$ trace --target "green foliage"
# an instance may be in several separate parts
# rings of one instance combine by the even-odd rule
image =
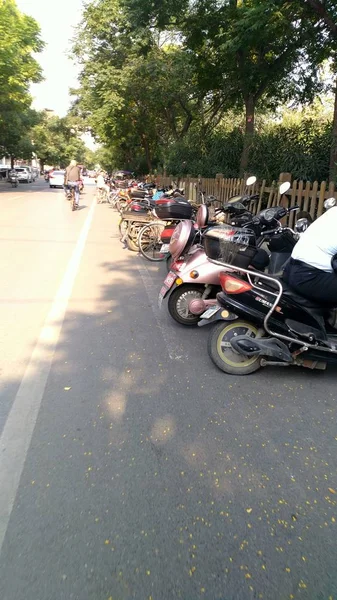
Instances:
[[[34,57],[34,53],[41,52],[43,45],[40,36],[39,26],[34,19],[21,13],[13,0],[0,0],[0,134],[0,149],[2,154],[25,158],[30,158],[32,149],[28,137],[28,130],[36,121],[35,112],[30,110],[31,102],[31,97],[29,93],[29,87],[32,82],[38,82],[42,79],[40,67]]]
[[[281,124],[268,120],[264,123],[260,124],[250,151],[248,170],[259,178],[271,181],[278,178],[281,172],[290,172],[294,178],[315,181],[328,180],[329,168],[329,150],[332,138],[332,128],[331,119],[317,115],[315,111],[309,111],[303,115],[296,111],[290,119],[289,112]],[[239,170],[240,158],[244,141],[243,131],[239,128],[230,131],[227,124],[222,124],[206,138],[201,138],[200,131],[191,131],[187,137],[181,142],[172,146],[165,166],[167,173],[174,175],[185,175],[215,177],[216,173],[222,172],[225,177],[237,177]]]
[[[140,171],[150,172],[165,154],[165,147],[173,140],[183,139],[195,119],[201,121],[205,129],[212,127],[222,105],[222,95],[214,92],[207,97],[197,84],[197,76],[192,55],[177,42],[172,34],[161,34],[149,30],[139,29],[130,33],[130,15],[117,0],[99,0],[88,5],[84,15],[83,28],[79,30],[78,37],[74,47],[74,53],[82,66],[80,85],[72,111],[83,120],[99,141],[111,149],[116,164]]]
[[[326,176],[326,158],[323,148],[324,144],[331,145],[331,124],[317,124],[315,115],[301,123],[260,126],[260,115],[267,110],[274,111],[285,102],[305,104],[313,100],[322,87],[318,67],[334,50],[334,36],[328,19],[336,17],[333,0],[322,3],[317,0],[172,0],[94,0],[86,5],[83,22],[74,45],[74,53],[82,68],[79,87],[72,111],[104,146],[101,162],[106,167],[121,167],[140,172],[148,172],[162,165],[170,172],[212,175],[218,172],[237,177],[243,169],[252,170],[268,178],[278,175],[280,168],[306,178],[322,173]],[[229,127],[224,118],[230,108],[237,110]]]
[[[294,178],[313,181],[320,181],[329,179],[329,151],[332,140],[332,122],[321,123],[311,118],[305,118],[299,124],[285,125],[274,125],[257,135],[252,146],[250,156],[249,169],[260,177],[270,181],[278,178],[280,172],[290,172]]]
[[[73,159],[80,163],[84,163],[86,158],[87,149],[83,141],[80,136],[81,132],[77,130],[76,122],[70,117],[60,118],[56,116],[50,116],[45,112],[40,113],[40,121],[31,131],[31,137],[33,141],[34,149],[42,164],[55,165],[62,167],[66,166]]]
[[[0,155],[5,156],[9,156],[17,158],[30,159],[34,150],[30,134],[31,128],[35,126],[39,121],[39,116],[37,112],[29,108],[23,108],[19,111],[9,106],[5,113],[6,117],[4,121],[0,121]]]
[[[245,109],[245,140],[241,162],[242,169],[247,167],[249,148],[253,138],[256,106],[260,102],[274,107],[291,98],[302,102],[312,100],[319,87],[317,76],[317,66],[325,54],[325,39],[322,31],[315,29],[315,19],[296,2],[292,3],[287,0],[232,0],[223,3],[216,0],[176,1],[170,6],[170,10],[156,2],[149,4],[147,0],[125,0],[129,10],[139,15],[141,23],[155,24],[159,28],[170,27],[179,28],[184,47],[193,57],[199,87],[207,94],[222,93],[226,103]],[[311,43],[314,36],[315,44]]]

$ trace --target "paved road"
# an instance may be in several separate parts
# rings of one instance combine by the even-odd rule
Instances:
[[[155,299],[163,277],[163,266],[152,267],[119,245],[116,214],[106,205],[95,205],[89,188],[81,200],[81,210],[72,214],[60,190],[49,190],[43,181],[0,193],[1,291],[0,351],[1,355],[0,437],[0,600],[206,600],[291,599],[325,600],[337,598],[336,543],[337,511],[337,477],[336,374],[331,370],[325,374],[296,370],[265,370],[240,380],[222,374],[210,363],[206,351],[207,329],[185,330],[171,321],[164,308],[159,315]]]

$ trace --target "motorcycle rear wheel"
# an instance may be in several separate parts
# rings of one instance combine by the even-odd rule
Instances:
[[[249,358],[239,354],[233,350],[230,344],[230,339],[235,336],[248,334],[253,338],[257,337],[258,332],[257,328],[253,325],[247,322],[239,320],[229,322],[222,321],[213,327],[208,340],[208,352],[210,357],[216,366],[224,372],[233,375],[248,375],[258,370],[261,366],[261,357],[255,357]]]

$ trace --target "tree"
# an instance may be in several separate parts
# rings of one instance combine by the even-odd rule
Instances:
[[[77,126],[72,117],[68,116],[61,118],[57,116],[50,116],[45,112],[40,113],[40,122],[32,128],[31,133],[34,149],[41,163],[41,169],[43,169],[45,164],[52,165],[57,165],[64,167],[73,159],[80,163],[84,163],[87,150],[84,142],[81,138],[81,131],[77,131]]]
[[[150,171],[160,161],[164,160],[166,147],[173,140],[178,140],[186,135],[193,121],[200,120],[206,130],[214,125],[222,104],[221,94],[213,93],[207,97],[197,84],[197,75],[191,53],[185,50],[174,38],[171,33],[163,34],[142,29],[131,33],[129,20],[130,16],[117,1],[100,0],[87,6],[84,17],[84,27],[80,29],[73,51],[82,66],[79,89],[75,91],[78,97],[74,104],[73,114],[80,115],[99,140],[114,150],[117,163],[137,170],[141,168]],[[141,165],[141,152],[145,155],[146,165]]]
[[[172,5],[144,0],[125,0],[133,16],[132,23],[163,29],[172,27],[174,31],[179,28],[182,41],[187,51],[191,52],[194,59],[200,88],[207,94],[221,93],[226,99],[224,106],[229,104],[243,106],[245,110],[245,140],[241,161],[241,171],[247,170],[250,148],[255,129],[255,116],[258,105],[275,106],[289,99],[311,100],[319,87],[317,76],[317,65],[321,57],[313,44],[307,43],[314,33],[313,23],[298,12],[296,3],[285,0],[233,0],[218,2],[218,0],[175,1]],[[324,40],[315,37],[315,41],[321,49]]]
[[[32,129],[39,121],[39,117],[37,112],[29,108],[22,108],[20,112],[12,107],[8,107],[5,114],[6,118],[0,122],[0,154],[3,156],[10,156],[12,168],[14,165],[14,160],[18,158],[31,159],[34,149],[30,134]]]
[[[330,153],[330,163],[329,174],[330,180],[337,180],[337,53],[337,5],[335,0],[304,0],[305,5],[314,16],[317,24],[317,29],[328,35],[328,41],[325,36],[325,51],[331,59],[333,64],[333,70],[335,74],[335,83],[334,92],[335,96],[332,133],[332,143]],[[303,6],[299,5],[299,10],[303,10]]]
[[[0,146],[4,154],[14,157],[21,153],[24,146],[26,147],[24,154],[28,151],[27,143],[21,143],[21,148],[19,152],[19,145],[21,138],[26,139],[28,128],[32,123],[33,113],[30,109],[31,103],[31,97],[29,93],[29,87],[32,82],[38,82],[42,80],[41,68],[32,54],[42,51],[43,43],[40,38],[39,26],[34,19],[21,13],[16,6],[14,0],[0,0],[0,87],[1,91],[0,98]]]

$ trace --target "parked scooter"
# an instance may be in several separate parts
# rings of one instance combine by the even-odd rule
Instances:
[[[244,239],[237,240],[232,236],[219,242],[222,248],[222,259],[215,262],[224,269],[219,278],[222,290],[217,296],[217,305],[203,313],[199,326],[219,321],[211,331],[207,349],[212,360],[220,369],[229,374],[242,375],[253,373],[263,366],[301,366],[313,369],[324,370],[328,364],[337,365],[337,331],[334,327],[336,320],[336,308],[322,305],[301,296],[293,290],[282,280],[240,266],[240,258],[245,252]],[[336,200],[332,198],[325,202],[325,209],[330,208],[336,204]]]
[[[237,195],[232,197],[220,208],[213,208],[213,203],[217,201],[216,197],[212,195],[206,196],[206,192],[200,192],[200,196],[201,204],[193,206],[196,210],[194,229],[194,239],[192,244],[190,235],[187,228],[180,233],[176,232],[174,246],[170,246],[171,239],[174,232],[172,228],[167,227],[162,233],[161,239],[163,244],[160,252],[167,253],[166,259],[167,269],[170,272],[174,256],[176,259],[178,253],[180,257],[186,254],[191,245],[199,243],[202,238],[202,232],[205,227],[226,222],[226,215],[231,216],[231,225],[241,226],[252,219],[252,213],[247,209],[248,205],[253,203],[259,198],[259,194],[253,194]],[[256,183],[256,176],[250,176],[246,182],[246,190]],[[185,246],[185,234],[188,242]]]
[[[8,178],[10,183],[11,183],[12,187],[18,187],[18,175],[17,173],[14,169],[10,171],[9,172]]]
[[[213,253],[213,244],[207,243],[207,250],[199,243],[195,244],[195,232],[191,224],[187,222],[183,222],[178,225],[171,241],[170,248],[174,261],[160,291],[158,301],[160,306],[168,294],[168,310],[173,319],[181,324],[193,326],[197,324],[203,312],[210,306],[216,305],[216,293],[220,291],[219,276],[222,268],[212,262],[208,258],[218,258]],[[253,218],[252,214],[247,212],[243,202],[249,203],[256,197],[246,196],[226,205],[225,210],[230,210],[230,220],[236,227],[240,225],[240,213],[243,218],[243,227],[253,227],[256,233],[254,242],[259,250],[255,252],[251,265],[255,268],[261,270],[268,268],[268,272],[274,273],[280,270],[290,257],[293,247],[298,239],[296,233],[289,229],[281,227],[279,220],[288,214],[289,210],[282,207],[276,207],[262,211],[258,216]],[[280,185],[280,195],[284,194],[290,187],[289,183]],[[269,255],[260,247],[268,242]],[[223,225],[226,231],[232,227]],[[249,213],[250,222],[246,220]],[[273,256],[271,262],[269,256]]]

